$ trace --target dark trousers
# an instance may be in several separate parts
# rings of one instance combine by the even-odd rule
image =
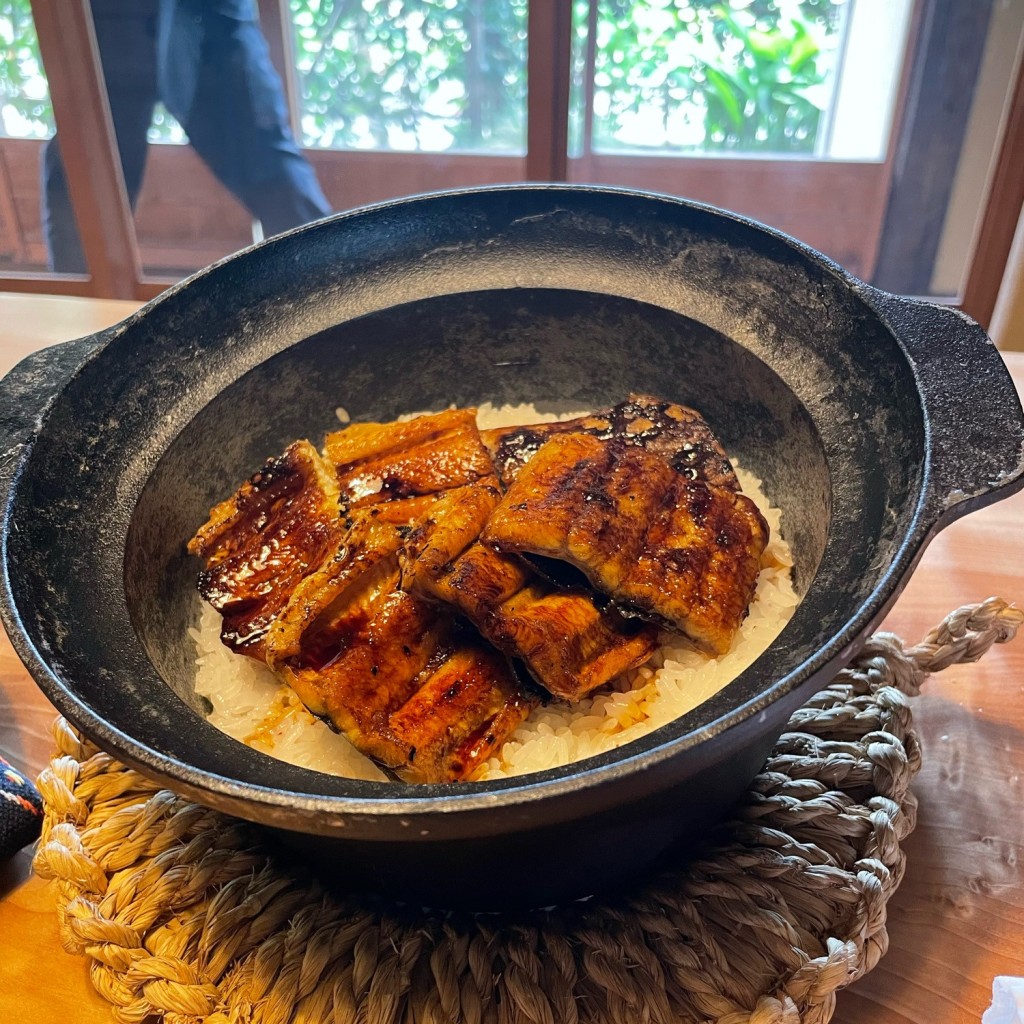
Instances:
[[[158,10],[142,0],[131,6],[117,0],[91,0],[97,39],[128,199],[133,211],[141,188],[147,153],[147,132],[156,102],[161,99],[182,125],[194,149],[222,183],[261,221],[266,237],[332,212],[312,170],[290,134],[282,85],[270,61],[266,43],[254,18],[221,14],[217,3],[176,5],[174,0],[159,0],[165,31],[158,44]],[[86,264],[70,200],[57,136],[44,146],[42,166],[43,225],[53,271],[85,274]],[[185,26],[177,30],[175,17]]]

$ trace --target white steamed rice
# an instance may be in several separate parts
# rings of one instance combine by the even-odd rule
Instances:
[[[703,703],[746,668],[769,646],[791,617],[799,600],[792,586],[792,553],[780,533],[781,511],[770,506],[758,479],[733,462],[744,493],[756,503],[770,526],[771,536],[748,615],[727,653],[714,659],[695,651],[675,634],[664,633],[661,646],[652,661],[614,681],[597,693],[575,704],[555,701],[535,710],[473,779],[486,780],[539,771],[604,752],[635,740]],[[327,773],[362,779],[385,779],[385,775],[347,740],[309,713],[294,694],[264,665],[230,652],[220,641],[220,615],[205,604],[197,627],[190,630],[197,649],[196,692],[211,702],[210,723],[227,734],[281,760]],[[477,414],[481,428],[568,418],[580,413],[543,414],[530,405],[495,407],[484,405]]]

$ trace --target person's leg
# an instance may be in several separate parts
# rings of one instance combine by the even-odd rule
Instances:
[[[195,86],[188,112],[171,111],[181,120],[193,147],[216,175],[261,222],[267,237],[332,212],[312,168],[291,136],[283,88],[269,57],[268,46],[253,16],[231,17],[216,9],[225,5],[212,3],[205,9],[200,68],[180,67],[181,75],[195,74]],[[249,12],[248,5],[233,2],[232,6]],[[167,60],[174,60],[174,50],[169,48]]]
[[[328,215],[332,212],[332,208],[323,193],[313,169],[305,158],[297,154],[281,154],[277,175],[265,181],[247,183],[238,190],[239,198],[260,222],[265,238]]]
[[[41,214],[43,231],[47,247],[49,269],[55,273],[87,274],[87,267],[69,194],[63,162],[60,154],[58,140],[55,135],[43,147],[41,165]]]
[[[147,134],[156,100],[155,39],[155,7],[140,0],[127,15],[125,4],[103,0],[93,0],[92,6],[98,46],[128,199],[133,211],[141,188],[147,153]],[[87,267],[69,195],[66,176],[58,141],[56,136],[44,146],[42,161],[42,217],[51,270],[62,273],[87,273]]]

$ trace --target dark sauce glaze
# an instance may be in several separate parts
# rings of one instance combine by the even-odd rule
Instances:
[[[223,615],[222,639],[227,646],[239,652],[261,658],[263,638],[295,587],[309,572],[321,564],[339,539],[341,527],[337,509],[317,484],[311,466],[300,457],[294,444],[282,455],[267,462],[235,495],[235,511],[217,537],[217,554],[199,574],[198,588],[203,597]]]
[[[735,491],[740,488],[727,456],[705,420],[692,409],[648,396],[631,395],[629,399],[605,411],[567,421],[510,428],[501,428],[481,432],[504,484],[509,485],[550,436],[563,433],[588,433],[602,440],[620,439],[648,450],[668,462],[674,470],[690,479],[702,479],[716,486]]]

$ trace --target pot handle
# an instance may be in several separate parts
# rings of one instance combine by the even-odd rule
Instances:
[[[76,340],[57,344],[30,354],[0,379],[0,498],[5,505],[13,476],[47,409],[56,395],[88,358],[108,341],[115,328]]]
[[[1024,488],[1024,413],[1013,381],[1006,366],[984,329],[959,309],[908,299],[870,288],[872,302],[910,357],[922,398],[928,442],[927,512],[939,528],[966,514]]]

